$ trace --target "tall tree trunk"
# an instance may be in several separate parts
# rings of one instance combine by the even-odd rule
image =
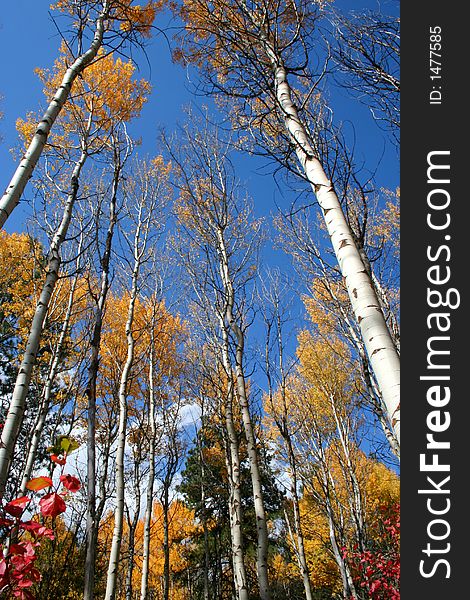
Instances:
[[[360,552],[365,552],[364,533],[364,523],[362,493],[360,487],[352,461],[350,449],[350,440],[347,430],[347,424],[344,423],[338,413],[334,397],[330,393],[330,402],[335,420],[337,430],[343,451],[345,462],[339,457],[341,466],[344,473],[345,481],[349,481],[351,488],[348,498],[351,515],[355,527],[356,539]]]
[[[209,542],[209,536],[207,524],[206,493],[205,479],[206,475],[205,462],[201,440],[198,432],[196,439],[198,450],[198,455],[200,471],[200,484],[202,515],[201,517],[203,530],[204,558],[203,581],[203,600],[209,600],[210,595],[209,586],[210,555]],[[204,409],[204,403],[201,401],[201,413],[200,418],[201,424],[201,430],[204,425],[205,420]]]
[[[367,353],[362,337],[358,333],[347,312],[343,306],[332,286],[328,283],[328,293],[338,306],[340,311],[343,323],[349,334],[351,340],[358,353],[361,364],[364,381],[369,394],[370,402],[393,452],[399,459],[400,455],[400,447],[399,442],[387,416],[387,409],[384,403],[379,389],[371,371],[371,366],[368,360]],[[395,331],[392,330],[392,338],[397,349],[399,352],[399,334],[395,324],[396,322],[394,318],[392,321],[392,327]],[[373,283],[378,290],[379,283],[372,273]],[[366,272],[371,272],[369,267]],[[322,271],[326,274],[324,267]]]
[[[61,262],[61,247],[69,227],[75,202],[78,194],[80,173],[86,161],[88,154],[85,140],[82,140],[82,154],[75,165],[71,178],[71,188],[66,201],[61,222],[53,237],[49,251],[46,279],[37,304],[25,350],[16,381],[12,397],[2,432],[0,448],[0,499],[3,496],[17,438],[23,420],[27,396],[41,336],[44,324],[53,292],[58,279]],[[90,120],[87,125],[90,127]]]
[[[135,542],[137,527],[139,522],[141,505],[140,474],[139,472],[141,460],[141,453],[139,450],[139,455],[134,464],[134,495],[136,502],[133,517],[132,519],[128,518],[128,526],[129,530],[128,541],[128,550],[127,569],[125,585],[125,596],[126,600],[133,600],[134,596],[133,587],[133,576],[135,564]],[[129,514],[129,509],[127,511]]]
[[[352,233],[332,184],[327,177],[310,141],[309,136],[292,99],[292,90],[288,82],[286,69],[280,58],[266,42],[267,52],[273,64],[276,95],[277,100],[283,112],[285,125],[295,148],[297,156],[307,179],[310,183],[320,205],[328,232],[343,276],[354,313],[359,326],[369,360],[381,393],[391,425],[399,443],[400,437],[400,363],[396,347],[386,323],[374,285],[359,252]]]
[[[157,434],[155,418],[156,403],[155,400],[154,370],[154,340],[152,335],[149,360],[149,420],[150,430],[149,453],[149,473],[146,496],[146,504],[143,531],[143,547],[142,570],[140,596],[140,600],[147,600],[148,596],[149,564],[150,558],[151,524],[153,509],[153,501],[155,477],[156,441]]]
[[[294,518],[294,525],[296,537],[295,544],[296,554],[302,577],[306,598],[306,600],[313,600],[312,591],[310,580],[310,575],[306,558],[303,533],[301,524],[300,509],[298,491],[297,468],[296,461],[290,437],[287,438],[286,443],[288,454],[288,459],[292,477],[291,486],[291,490]]]
[[[237,396],[240,407],[247,445],[247,450],[249,461],[256,519],[257,537],[257,574],[261,600],[271,600],[268,573],[268,530],[263,498],[258,453],[251,417],[246,390],[246,384],[244,370],[244,333],[236,321],[233,311],[235,301],[233,285],[230,275],[228,256],[222,230],[218,227],[217,231],[220,271],[226,298],[225,321],[233,332],[236,340],[235,363],[235,369]]]
[[[163,551],[164,557],[163,580],[163,600],[169,600],[170,596],[170,557],[169,555],[170,551],[169,538],[169,487],[166,481],[164,485],[162,504],[163,512]]]
[[[220,317],[223,338],[222,359],[228,386],[224,403],[225,421],[227,436],[226,461],[229,478],[229,517],[232,547],[232,558],[234,573],[234,581],[236,593],[238,600],[248,600],[248,592],[246,572],[244,560],[242,525],[243,521],[241,492],[239,444],[233,417],[234,385],[233,380],[233,373],[230,362],[228,333],[224,319]]]
[[[103,42],[104,26],[110,9],[108,0],[104,0],[101,11],[97,19],[94,36],[89,48],[75,60],[65,73],[61,83],[37,127],[36,131],[28,148],[17,168],[0,202],[0,227],[2,227],[18,203],[26,185],[31,176],[46,143],[50,130],[66,102],[75,79],[79,77],[96,56]]]
[[[358,600],[357,594],[349,566],[341,551],[341,547],[344,546],[342,533],[341,516],[339,525],[335,520],[335,517],[332,502],[332,488],[334,488],[334,481],[326,463],[326,459],[323,450],[320,445],[318,458],[319,464],[319,476],[324,492],[324,497],[322,500],[325,510],[328,523],[329,535],[332,551],[340,573],[343,589],[343,596],[344,600]],[[338,535],[341,537],[338,541]]]
[[[301,520],[298,487],[297,464],[291,436],[289,429],[289,414],[286,389],[288,384],[284,366],[284,347],[282,327],[282,320],[280,310],[280,297],[275,287],[270,300],[274,310],[272,320],[265,317],[267,328],[265,355],[266,372],[269,398],[271,403],[274,420],[287,449],[287,457],[290,470],[291,492],[294,521],[294,533],[292,529],[286,508],[284,512],[286,523],[302,577],[306,600],[313,600],[309,569],[307,564]],[[278,365],[280,381],[279,390],[282,400],[282,414],[277,417],[273,397],[273,391],[270,356],[270,342],[273,323],[275,323],[276,339],[278,354]]]
[[[336,538],[335,527],[330,506],[327,510],[327,514],[329,530],[329,535],[334,557],[339,568],[343,589],[343,600],[357,600],[357,596],[350,570],[342,555],[341,551]]]
[[[204,560],[203,599],[208,600],[210,599],[209,581],[210,561],[210,557],[209,538],[207,522],[205,519],[203,522],[204,555]],[[205,495],[202,500],[205,502]]]
[[[91,342],[91,354],[86,393],[87,397],[87,508],[86,531],[86,551],[84,581],[84,600],[94,600],[94,588],[97,534],[98,530],[98,524],[96,517],[96,390],[99,367],[99,359],[104,312],[109,286],[109,278],[112,244],[117,217],[116,212],[117,194],[122,166],[118,150],[115,145],[114,150],[114,166],[113,183],[109,209],[109,222],[106,236],[104,253],[101,260],[101,278],[100,293],[96,303],[93,330]]]
[[[293,99],[293,92],[288,80],[287,70],[280,54],[264,31],[260,31],[259,35],[264,50],[271,64],[275,98],[283,114],[284,125],[294,147],[298,160],[306,178],[310,184],[321,208],[325,223],[348,293],[351,304],[363,339],[367,354],[385,405],[390,422],[399,444],[400,436],[400,362],[396,346],[387,326],[373,282],[356,244],[354,236],[344,214],[337,195],[319,160],[310,136],[298,112]],[[247,6],[241,2],[240,9],[253,25],[255,30],[259,30],[259,16]]]
[[[156,441],[157,435],[155,417],[156,404],[155,399],[154,370],[154,339],[152,334],[149,361],[149,416],[148,416],[150,428],[149,455],[149,473],[146,496],[146,504],[143,529],[143,549],[140,600],[147,600],[148,596],[149,564],[150,558],[151,524],[153,509],[153,501],[155,477]]]
[[[43,388],[39,412],[31,436],[26,460],[22,475],[21,490],[23,496],[26,492],[26,485],[31,477],[39,443],[48,412],[53,385],[57,375],[60,364],[62,352],[67,334],[69,333],[70,322],[74,300],[74,296],[78,278],[76,275],[72,282],[66,311],[57,343],[55,346],[52,359],[47,377]],[[81,251],[81,242],[78,249],[78,255]]]
[[[114,515],[114,528],[109,561],[106,587],[105,600],[114,600],[116,596],[116,590],[123,526],[125,499],[125,490],[124,465],[127,429],[127,415],[128,411],[127,400],[127,392],[131,371],[134,361],[135,342],[133,331],[134,317],[138,291],[138,282],[142,258],[145,249],[146,235],[144,241],[143,248],[141,248],[142,212],[142,204],[139,208],[137,227],[135,234],[133,247],[134,261],[132,275],[132,284],[125,331],[127,340],[127,357],[122,371],[119,392],[119,424],[116,457],[116,507]]]
[[[270,600],[271,596],[269,587],[268,568],[268,533],[266,516],[265,512],[257,447],[247,397],[243,363],[244,343],[243,334],[235,322],[232,326],[236,332],[237,338],[236,362],[237,395],[239,401],[247,444],[247,451],[249,459],[251,480],[252,484],[256,519],[257,533],[257,572],[261,600]]]

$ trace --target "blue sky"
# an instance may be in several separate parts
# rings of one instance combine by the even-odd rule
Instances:
[[[4,115],[0,123],[0,185],[4,190],[13,173],[15,164],[9,149],[17,142],[15,120],[44,103],[41,84],[34,72],[34,67],[51,67],[56,56],[60,38],[49,13],[50,0],[16,0],[3,5],[0,17],[0,93],[1,97],[0,108]],[[150,41],[147,50],[149,65],[144,57],[138,57],[140,75],[151,82],[153,90],[138,122],[134,124],[132,130],[135,135],[142,137],[142,153],[154,154],[157,150],[157,137],[159,128],[164,127],[170,132],[178,121],[184,121],[183,106],[192,101],[208,103],[206,99],[195,99],[189,91],[191,86],[187,73],[181,66],[172,64],[168,45],[164,36],[159,34]],[[354,123],[358,163],[364,162],[367,170],[377,170],[377,184],[394,189],[398,184],[398,168],[396,150],[372,120],[366,107],[349,98],[345,90],[331,89],[331,96],[336,120]],[[240,178],[246,181],[261,215],[275,210],[275,201],[284,206],[294,199],[287,197],[281,198],[271,175],[259,175],[259,163],[248,157],[236,163]],[[24,229],[25,209],[18,207],[6,225],[8,231],[18,231]],[[375,4],[369,0],[357,2],[342,0],[340,5],[357,9]],[[169,15],[161,14],[157,19],[157,26],[164,27],[169,21]],[[352,131],[350,126],[346,124],[346,130]],[[28,187],[24,195],[28,198]]]

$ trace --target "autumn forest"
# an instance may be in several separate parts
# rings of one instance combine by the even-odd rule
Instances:
[[[36,66],[44,100],[18,116],[12,166],[0,204],[0,481],[0,598],[27,600],[399,600],[399,460],[400,452],[399,189],[384,186],[378,164],[397,169],[399,130],[399,21],[394,0],[382,4],[295,0],[57,0],[47,9],[59,44],[51,63]],[[157,82],[159,63],[147,49],[154,36],[163,36],[174,70],[187,74],[189,102],[177,127],[145,121],[148,153],[133,129],[151,96],[160,90],[143,75],[151,70]],[[345,127],[335,114],[335,102],[361,103],[367,120]],[[370,127],[390,150],[368,156]],[[248,170],[257,180],[254,194],[244,178]],[[14,220],[20,207],[28,214],[24,224]],[[262,192],[272,184],[279,201]]]

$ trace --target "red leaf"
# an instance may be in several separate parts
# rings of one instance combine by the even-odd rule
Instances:
[[[61,483],[63,484],[65,488],[71,492],[75,493],[76,492],[80,489],[81,485],[80,481],[75,477],[67,474],[68,475],[61,475],[60,478]]]
[[[66,505],[63,499],[56,493],[49,493],[40,500],[39,502],[41,514],[44,516],[49,516],[54,517],[66,511]]]
[[[11,501],[6,504],[4,510],[13,516],[19,518],[23,512],[30,500],[27,496],[22,496]]]
[[[66,458],[61,458],[55,454],[51,454],[50,457],[51,461],[57,464],[61,465],[65,465],[66,463]]]
[[[25,578],[21,580],[18,584],[19,589],[20,588],[27,588],[32,586],[36,582],[40,581],[41,579],[41,575],[39,571],[35,568],[32,568],[28,573],[28,577],[27,579]]]
[[[38,491],[47,487],[52,486],[52,478],[44,476],[40,476],[32,479],[26,483],[26,489],[33,491]]]
[[[49,539],[54,539],[54,534],[52,530],[46,527],[35,521],[27,521],[19,524],[19,527],[31,533],[37,537],[45,537]]]
[[[15,523],[14,522],[14,521],[10,519],[7,519],[0,517],[0,527],[7,527]]]

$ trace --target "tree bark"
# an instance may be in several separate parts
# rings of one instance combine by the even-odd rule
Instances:
[[[99,366],[99,360],[104,313],[109,286],[109,278],[112,244],[117,217],[116,212],[117,194],[122,166],[118,151],[115,146],[114,151],[114,166],[113,183],[109,209],[109,223],[105,243],[105,249],[101,262],[102,267],[100,293],[96,303],[94,323],[91,344],[91,354],[86,393],[87,397],[87,506],[86,533],[86,550],[84,580],[84,600],[94,600],[94,589],[96,550],[98,523],[96,517],[96,450],[95,446],[96,440],[96,389]]]
[[[164,558],[163,581],[163,600],[169,600],[170,594],[170,559],[169,554],[170,550],[169,541],[169,485],[164,485],[162,504],[163,510],[163,550]]]
[[[26,484],[30,480],[38,448],[39,442],[49,409],[50,398],[51,398],[53,384],[56,378],[60,364],[62,350],[64,345],[65,339],[69,331],[71,317],[74,300],[74,296],[78,278],[79,277],[75,276],[71,286],[66,312],[57,343],[54,349],[52,360],[47,378],[43,388],[39,412],[32,432],[31,438],[26,461],[22,476],[21,487],[21,495],[26,495]],[[78,255],[81,250],[81,243],[78,250]]]
[[[122,371],[119,392],[119,424],[116,457],[116,507],[114,517],[114,528],[109,561],[106,587],[105,600],[114,600],[116,596],[117,574],[118,574],[124,515],[125,495],[124,464],[127,428],[127,415],[128,411],[127,400],[127,392],[130,376],[134,361],[135,342],[133,331],[134,317],[138,291],[138,282],[142,258],[145,248],[147,238],[144,231],[143,247],[141,247],[142,217],[142,203],[138,211],[138,219],[133,248],[134,260],[132,275],[132,284],[125,330],[127,341],[127,357]]]
[[[291,488],[294,518],[294,525],[296,536],[295,546],[298,562],[302,577],[306,598],[306,600],[313,600],[312,591],[310,580],[310,575],[307,563],[301,521],[299,499],[297,488],[297,469],[296,462],[290,437],[286,441],[289,465],[291,469],[291,475],[292,479]]]
[[[35,133],[26,152],[16,170],[0,202],[0,227],[2,227],[18,203],[26,185],[31,176],[46,143],[50,130],[61,111],[69,95],[73,84],[75,80],[95,58],[103,42],[104,24],[109,12],[109,0],[104,0],[102,8],[97,20],[93,39],[88,50],[79,56],[67,70],[55,95],[38,125]]]
[[[230,275],[228,256],[222,230],[217,228],[218,251],[220,264],[220,271],[226,299],[225,321],[233,332],[236,340],[235,363],[235,369],[237,396],[240,407],[247,445],[256,519],[257,537],[257,574],[261,600],[270,600],[271,596],[270,591],[268,573],[268,537],[267,524],[263,498],[258,453],[248,402],[244,369],[244,335],[234,316],[233,311],[235,301],[233,285]]]
[[[225,320],[221,317],[222,338],[223,336],[222,359],[224,368],[227,378],[227,391],[224,402],[225,420],[227,436],[226,461],[229,478],[229,517],[231,536],[233,570],[235,590],[238,600],[248,600],[248,593],[246,572],[244,560],[242,525],[243,521],[240,473],[239,443],[233,417],[234,386],[232,369],[230,363],[227,326]]]
[[[295,147],[297,156],[307,179],[310,183],[321,208],[329,236],[343,276],[354,313],[359,326],[366,350],[384,402],[391,425],[399,443],[400,435],[400,362],[396,348],[387,326],[372,280],[365,266],[332,184],[328,179],[314,151],[307,132],[292,99],[292,91],[288,82],[286,69],[276,54],[268,48],[268,54],[273,62],[276,94],[277,101],[283,112],[285,125]]]
[[[6,416],[1,438],[0,451],[0,498],[3,497],[5,487],[18,434],[23,421],[24,412],[26,407],[26,400],[39,346],[41,335],[52,295],[59,276],[59,271],[61,263],[61,247],[69,227],[75,202],[78,194],[80,173],[86,161],[88,154],[85,142],[83,142],[81,155],[74,168],[71,178],[71,190],[67,197],[61,222],[53,238],[49,251],[46,279],[37,304],[25,350],[16,381],[10,405]]]
[[[126,600],[133,600],[134,596],[133,587],[133,576],[135,565],[135,540],[137,527],[139,522],[141,505],[140,474],[139,470],[141,462],[142,454],[139,449],[138,457],[136,457],[134,465],[134,497],[136,501],[132,520],[128,515],[128,525],[129,529],[128,540],[128,550],[127,569],[125,585],[125,596]],[[129,509],[126,510],[129,516]]]
[[[148,596],[149,564],[150,556],[151,521],[153,510],[153,500],[155,476],[156,440],[157,435],[155,419],[156,402],[155,401],[154,368],[154,338],[152,333],[149,360],[149,416],[148,416],[150,428],[149,455],[149,475],[146,496],[146,504],[143,531],[143,549],[140,600],[147,600]]]

